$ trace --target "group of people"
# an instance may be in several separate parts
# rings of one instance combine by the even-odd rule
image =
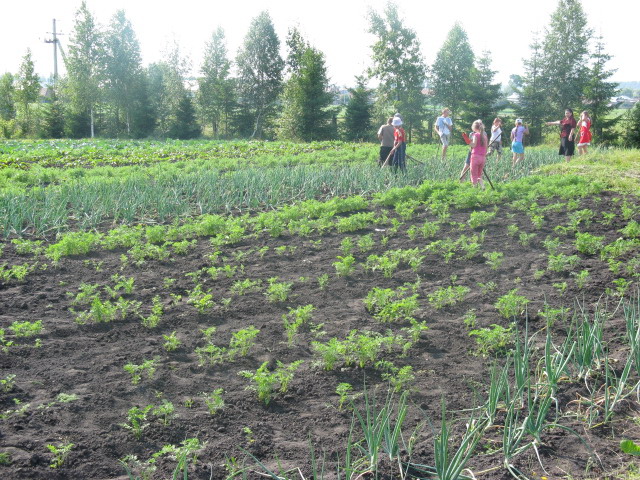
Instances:
[[[483,188],[482,175],[486,159],[495,152],[498,160],[502,158],[502,122],[501,118],[495,118],[491,127],[491,137],[488,138],[483,122],[479,119],[474,121],[469,135],[462,133],[470,148],[466,161],[460,176],[461,182],[467,171],[471,172],[471,182]],[[578,153],[582,155],[586,154],[591,141],[591,119],[587,111],[583,111],[580,117],[578,134],[575,134],[579,124],[574,117],[573,109],[567,108],[563,119],[544,124],[560,126],[560,134],[561,140],[559,155],[565,156],[565,161],[570,161],[574,153],[577,139]],[[406,135],[400,114],[396,113],[393,117],[389,118],[387,124],[381,126],[378,132],[378,137],[381,142],[379,162],[381,166],[391,165],[395,172],[398,168],[406,172]],[[513,166],[524,160],[524,136],[529,134],[529,130],[521,118],[517,118],[510,135]],[[446,152],[451,140],[453,125],[451,117],[451,110],[445,108],[434,124],[434,129],[439,136],[442,146],[442,161],[446,160]]]

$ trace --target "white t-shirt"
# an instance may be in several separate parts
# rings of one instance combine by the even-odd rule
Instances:
[[[491,129],[492,133],[490,142],[490,144],[496,141],[501,141],[501,137],[502,131],[500,127],[491,126],[493,127]]]
[[[450,134],[450,129],[452,126],[452,121],[450,117],[439,116],[436,122],[440,136],[441,135],[446,135]]]

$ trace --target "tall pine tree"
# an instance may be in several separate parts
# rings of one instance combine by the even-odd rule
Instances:
[[[213,136],[217,138],[221,134],[223,125],[227,127],[235,101],[234,83],[230,76],[231,63],[228,59],[223,28],[218,28],[212,35],[210,42],[206,43],[203,65],[201,69],[202,76],[198,80],[199,86],[197,100],[199,110],[203,123],[211,125]]]
[[[108,111],[107,122],[107,133],[114,136],[125,135],[129,137],[146,129],[132,123],[141,116],[134,112],[148,108],[146,92],[142,91],[144,80],[144,75],[141,60],[140,47],[132,26],[122,10],[118,10],[113,17],[104,38],[105,59],[104,72],[104,83],[106,107]]]
[[[32,58],[31,50],[28,49],[22,61],[16,80],[16,88],[15,93],[17,102],[20,108],[20,125],[24,135],[29,135],[35,132],[35,123],[31,111],[31,104],[36,102],[39,98],[41,89],[39,78],[35,72],[35,67]]]
[[[335,125],[332,120],[336,114],[335,109],[331,107],[333,96],[329,91],[329,84],[326,72],[324,54],[318,50],[308,45],[298,31],[295,29],[289,33],[288,43],[290,49],[287,62],[291,73],[289,78],[286,82],[282,97],[283,107],[278,124],[277,131],[278,138],[304,141],[327,140],[336,137]]]
[[[442,106],[450,108],[453,112],[454,117],[461,118],[467,109],[467,96],[471,86],[474,64],[474,54],[465,31],[457,22],[448,34],[433,63],[430,77],[434,100]]]
[[[16,115],[15,96],[14,76],[11,73],[7,72],[0,77],[0,119],[7,121],[14,119]]]
[[[490,125],[496,114],[496,104],[501,95],[500,90],[500,84],[492,83],[496,72],[491,69],[491,60],[489,52],[484,52],[475,62],[475,66],[471,69],[470,87],[467,97],[468,101],[466,114],[463,119],[469,125],[477,119],[481,119],[486,125]]]
[[[371,100],[372,92],[366,86],[366,79],[361,76],[356,77],[356,87],[349,89],[351,96],[350,100],[346,107],[344,119],[344,138],[348,141],[373,141],[375,137],[375,132],[372,127],[372,112],[373,106]]]
[[[594,142],[601,143],[610,143],[615,139],[615,135],[611,130],[619,120],[619,117],[609,118],[609,114],[614,108],[610,103],[610,99],[618,94],[618,86],[616,83],[607,81],[613,74],[616,70],[608,70],[605,65],[611,60],[611,56],[604,52],[604,45],[602,38],[598,38],[595,46],[595,50],[591,56],[592,64],[589,71],[588,80],[584,89],[584,98],[585,108],[590,114],[592,121],[592,129],[594,136]]]
[[[71,113],[68,117],[70,122],[70,132],[74,137],[87,136],[95,137],[95,117],[101,96],[101,82],[102,78],[104,53],[103,37],[92,14],[87,7],[86,1],[83,1],[75,16],[73,32],[71,36],[66,62],[68,79],[65,83],[65,95],[68,99],[71,107]]]
[[[412,130],[420,125],[424,119],[425,98],[422,92],[426,79],[426,68],[421,52],[421,47],[415,31],[405,26],[395,4],[389,2],[382,16],[374,11],[369,11],[369,32],[375,36],[376,40],[372,47],[372,59],[373,65],[368,72],[370,78],[376,79],[379,85],[376,95],[375,113],[377,118],[381,123],[396,112],[401,112],[409,138],[411,138]]]
[[[542,43],[542,68],[541,77],[545,80],[544,89],[553,108],[557,111],[557,115],[560,119],[565,108],[575,108],[581,105],[583,92],[588,80],[589,72],[588,66],[589,50],[588,41],[592,34],[592,30],[588,28],[586,16],[579,0],[558,0],[557,8],[553,13]]]
[[[546,92],[547,80],[543,75],[543,56],[542,45],[536,35],[530,45],[531,55],[528,59],[524,61],[525,75],[520,78],[522,84],[513,86],[519,97],[519,102],[515,105],[517,115],[522,118],[529,129],[530,135],[530,142],[535,145],[541,142],[542,138],[542,124],[547,117],[554,112]]]
[[[265,131],[271,120],[275,116],[277,100],[282,89],[282,78],[284,62],[279,53],[280,42],[269,14],[265,11],[261,13],[252,21],[236,60],[239,76],[239,127],[242,133],[247,134],[252,138],[261,138],[265,136]]]

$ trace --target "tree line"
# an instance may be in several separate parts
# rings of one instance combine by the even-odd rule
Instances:
[[[511,75],[510,88],[520,97],[518,102],[508,105],[491,67],[491,52],[474,52],[463,27],[456,23],[446,37],[432,65],[425,64],[416,32],[407,26],[393,3],[380,12],[372,10],[368,12],[368,30],[376,38],[371,47],[371,67],[355,78],[346,106],[334,105],[336,90],[329,84],[324,53],[309,43],[298,28],[290,28],[285,39],[287,57],[281,57],[281,43],[268,12],[263,12],[253,19],[235,58],[230,59],[223,28],[217,28],[205,46],[203,63],[192,86],[189,82],[190,61],[175,42],[163,60],[143,68],[140,47],[133,28],[124,11],[116,11],[106,28],[100,28],[84,1],[77,10],[65,57],[66,76],[55,79],[46,102],[39,102],[41,85],[29,50],[24,57],[17,74],[5,73],[0,79],[0,134],[5,137],[82,138],[87,137],[140,138],[151,137],[188,139],[206,135],[215,138],[242,138],[308,141],[336,139],[373,141],[378,125],[395,112],[401,112],[410,141],[430,141],[434,121],[443,105],[451,109],[459,125],[467,125],[477,118],[489,122],[508,106],[513,117],[524,117],[530,127],[532,144],[542,141],[544,121],[561,116],[565,108],[588,109],[593,120],[595,141],[603,143],[630,142],[629,138],[616,138],[610,98],[617,94],[617,85],[609,80],[614,72],[606,67],[611,57],[606,53],[602,37],[592,41],[593,34],[579,0],[560,0],[544,32],[534,37],[524,64],[524,75]],[[640,115],[637,106],[624,121],[631,122]]]

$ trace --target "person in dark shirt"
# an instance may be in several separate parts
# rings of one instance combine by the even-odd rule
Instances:
[[[565,111],[565,116],[562,120],[551,122],[546,122],[546,125],[556,125],[560,126],[560,132],[561,142],[559,150],[559,155],[564,155],[567,162],[571,160],[571,158],[574,154],[575,146],[575,131],[577,124],[576,119],[575,121],[573,110],[568,107]]]

